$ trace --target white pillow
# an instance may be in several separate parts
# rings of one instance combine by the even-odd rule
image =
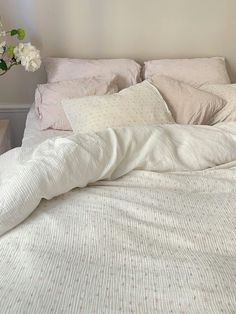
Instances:
[[[213,119],[210,121],[212,125],[220,122],[227,121],[236,121],[236,84],[226,84],[228,85],[222,84],[224,85],[206,85],[201,87],[202,90],[209,92],[216,95],[220,97],[226,101],[226,105],[218,112],[214,115]]]
[[[146,81],[123,90],[117,94],[102,96],[90,96],[77,99],[67,99],[62,101],[63,108],[74,132],[78,131],[84,133],[92,131],[96,132],[107,128],[111,128],[142,125],[151,125],[167,123],[174,123],[172,116],[164,100],[156,88],[148,82]]]

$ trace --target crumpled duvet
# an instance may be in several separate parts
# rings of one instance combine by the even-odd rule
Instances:
[[[38,205],[43,198],[48,200],[67,192],[77,187],[83,188],[89,184],[102,180],[114,180],[136,169],[160,172],[197,171],[224,165],[236,161],[236,127],[232,122],[232,127],[225,128],[224,124],[220,127],[194,126],[168,125],[162,126],[109,129],[98,133],[78,134],[64,138],[55,138],[47,140],[31,151],[20,149],[6,154],[0,157],[0,236],[27,218]]]
[[[72,313],[95,314],[132,313],[235,313],[236,305],[236,141],[236,123],[229,123],[211,127],[170,125],[166,126],[112,129],[94,134],[78,134],[65,138],[50,139],[32,149],[16,149],[0,157],[0,268],[0,313],[14,314],[19,313]]]

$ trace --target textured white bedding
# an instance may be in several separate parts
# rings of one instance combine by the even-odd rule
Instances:
[[[24,151],[16,150],[0,157],[0,229],[2,234],[13,226],[17,226],[0,237],[0,292],[2,313],[235,313],[236,305],[236,143],[236,124],[230,123],[215,127],[179,126],[174,125],[152,128],[140,128],[109,130],[95,134],[73,136],[67,139],[49,140],[33,151],[28,148]],[[62,194],[49,201],[45,200],[34,210],[41,197],[49,198]],[[11,171],[6,171],[5,165],[12,161]],[[32,213],[22,224],[16,225]],[[96,181],[107,178],[114,181]],[[77,189],[88,184],[93,183],[82,189]]]

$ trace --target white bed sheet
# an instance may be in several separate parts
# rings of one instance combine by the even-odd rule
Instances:
[[[66,131],[50,129],[46,130],[43,131],[39,129],[39,120],[36,114],[34,105],[32,105],[29,112],[27,116],[25,129],[23,138],[22,143],[22,147],[29,147],[36,146],[40,143],[49,138],[60,136],[63,137],[72,134],[72,131]]]

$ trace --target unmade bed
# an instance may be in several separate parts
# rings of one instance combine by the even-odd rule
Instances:
[[[191,313],[234,313],[236,308],[236,241],[235,237],[236,203],[236,124],[230,123],[215,128],[171,125],[159,127],[128,128],[104,131],[97,137],[83,138],[79,135],[57,140],[50,138],[57,133],[32,132],[32,110],[29,115],[23,143],[26,152],[18,167],[24,167],[24,172],[33,171],[31,178],[23,173],[21,178],[11,186],[15,192],[10,200],[28,208],[27,219],[24,213],[15,213],[6,196],[8,181],[4,181],[4,194],[0,193],[2,202],[9,211],[1,222],[1,229],[0,262],[1,313]],[[37,169],[43,162],[43,176],[48,171],[44,169],[50,167],[53,182],[46,198],[51,198],[54,194],[62,194],[50,200],[42,200],[35,211],[30,204],[36,185],[40,195],[48,182]],[[80,171],[82,177],[84,167],[90,167],[91,182],[75,182]],[[29,146],[40,142],[47,137],[52,139],[43,143],[36,153],[29,152]],[[147,144],[145,134],[157,141],[162,151]],[[187,156],[194,147],[200,163],[193,163]],[[16,158],[10,151],[1,161],[1,166]],[[111,136],[115,144],[108,154],[102,143],[108,144]],[[82,142],[94,142],[94,151],[87,152]],[[132,153],[125,149],[131,138],[136,140]],[[65,160],[59,175],[54,173],[55,163],[59,164]],[[47,145],[47,165],[42,156],[46,150],[42,145]],[[77,185],[85,188],[75,188],[66,193],[66,189]],[[147,150],[140,156],[134,154],[142,149]],[[100,155],[96,155],[97,144],[100,148]],[[70,178],[72,182],[68,182],[68,173],[74,173]],[[166,151],[162,149],[167,142],[169,147]],[[206,134],[208,139],[205,145],[203,138]],[[55,160],[54,152],[60,156]],[[206,149],[211,146],[212,154]],[[118,149],[117,143],[124,145]],[[225,152],[233,144],[231,151]],[[73,158],[78,155],[78,162]],[[181,142],[186,144],[179,148]],[[2,173],[1,182],[5,180]],[[153,155],[151,159],[144,157]],[[162,163],[164,156],[167,161]],[[80,169],[72,168],[77,165]]]
[[[236,313],[236,85],[230,82],[223,57],[207,58],[146,61],[143,67],[133,60],[124,59],[93,60],[61,58],[47,58],[44,62],[47,74],[47,83],[38,85],[35,95],[35,104],[29,112],[22,146],[0,156],[0,314],[34,314],[62,313],[105,314],[202,313],[207,314]]]

